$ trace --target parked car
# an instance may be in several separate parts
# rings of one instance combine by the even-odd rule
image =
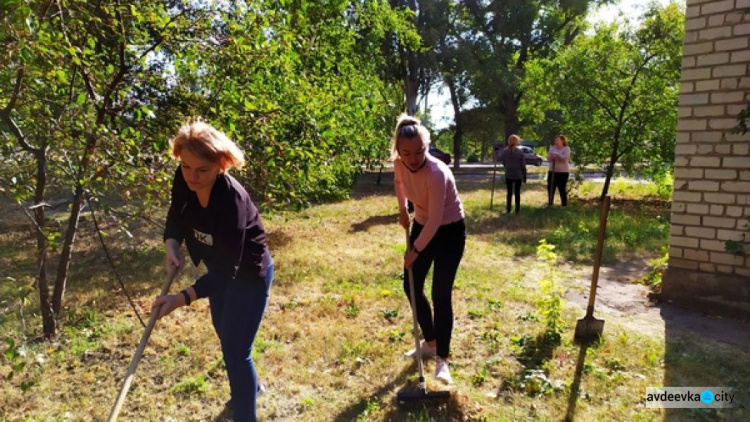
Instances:
[[[528,165],[541,166],[543,161],[542,157],[535,153],[533,149],[527,146],[520,145],[518,148],[521,150],[524,156],[525,162]]]
[[[428,150],[430,154],[431,155],[438,159],[442,161],[447,165],[450,165],[451,161],[451,155],[442,151],[439,149],[431,145]]]

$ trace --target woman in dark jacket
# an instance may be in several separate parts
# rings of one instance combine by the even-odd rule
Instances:
[[[195,300],[207,297],[210,304],[212,323],[219,338],[230,385],[232,413],[235,421],[256,421],[257,375],[251,355],[252,346],[264,314],[273,278],[273,262],[267,246],[266,235],[259,213],[246,191],[239,182],[226,172],[232,167],[244,165],[243,153],[226,135],[204,122],[197,121],[182,127],[171,141],[172,155],[180,161],[172,186],[172,195],[164,235],[167,268],[182,267],[185,261],[179,250],[184,240],[192,261],[196,266],[203,261],[208,271],[191,286],[177,294],[161,296],[155,300],[152,309],[159,311],[159,319],[181,306],[188,306]]]
[[[506,212],[511,213],[511,202],[513,194],[515,195],[515,211],[518,215],[520,208],[520,195],[521,183],[527,181],[527,172],[523,153],[518,147],[520,140],[519,136],[514,134],[509,136],[508,141],[508,146],[497,153],[496,160],[504,166],[506,187],[507,188],[506,205]]]

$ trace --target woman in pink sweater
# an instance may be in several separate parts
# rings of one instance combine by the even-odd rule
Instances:
[[[548,192],[549,196],[548,207],[553,205],[556,190],[559,192],[562,206],[567,206],[567,184],[569,177],[570,159],[571,151],[567,144],[567,138],[563,135],[557,135],[554,140],[554,146],[548,152],[547,158],[549,163],[549,168],[547,180]]]
[[[414,222],[410,234],[411,249],[405,254],[404,267],[412,269],[416,296],[417,317],[424,339],[418,352],[427,357],[436,356],[436,378],[448,384],[452,382],[448,363],[453,322],[452,291],[458,267],[464,252],[466,236],[463,205],[459,199],[454,176],[449,168],[441,161],[428,154],[430,139],[429,131],[416,118],[406,115],[400,115],[392,141],[391,152],[394,163],[394,183],[399,206],[400,224],[408,230],[410,223],[407,201],[414,203]],[[434,313],[424,293],[425,280],[429,269],[433,262],[432,298]],[[409,298],[409,286],[408,277],[404,277],[404,290]]]

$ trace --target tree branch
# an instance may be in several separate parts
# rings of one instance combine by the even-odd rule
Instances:
[[[82,65],[80,71],[84,81],[84,84],[88,92],[90,97],[95,101],[98,97],[94,89],[94,87],[89,76]],[[63,32],[64,37],[68,44],[68,46],[73,47],[73,45],[68,36],[69,30],[65,24],[63,10],[59,0],[55,1],[60,15],[60,19],[61,25],[63,29],[62,34]]]
[[[4,114],[8,114],[15,106],[15,104],[20,94],[21,86],[25,69],[22,65],[16,72],[16,78],[13,91],[11,98],[9,102],[6,106],[1,112]]]
[[[53,4],[57,2],[54,0],[50,0],[45,8],[43,12],[39,18],[42,20],[46,19],[46,18],[48,14],[52,8]]]
[[[549,43],[552,38],[553,38],[573,21],[576,17],[575,15],[571,15],[566,18],[560,25],[552,31],[548,32],[546,37],[538,42],[532,42],[529,49],[532,54],[536,52],[543,47]]]
[[[160,35],[166,32],[168,27],[170,26],[186,14],[187,10],[182,10],[181,12],[173,17],[166,23],[164,25],[159,31]],[[139,56],[139,60],[143,58],[148,54],[153,51],[165,41],[167,37],[161,35],[155,43],[147,49]]]
[[[584,94],[588,96],[601,108],[615,121],[617,121],[617,116],[608,107],[603,101],[601,101],[599,97],[590,92],[590,90],[586,89],[585,88],[584,93]]]
[[[655,57],[655,53],[650,55],[646,57],[641,65],[636,71],[631,78],[630,83],[626,92],[624,101],[623,101],[617,121],[622,123],[625,112],[630,103],[632,91],[634,87],[638,77],[641,72],[646,66],[651,59]]]
[[[30,215],[26,208],[21,201],[22,200],[17,200],[17,202],[23,211],[24,213],[32,223],[37,231],[41,234],[41,235],[46,237],[46,235],[42,227],[40,227],[38,223],[32,215]],[[29,209],[34,209],[30,207]]]
[[[26,151],[32,153],[37,153],[41,151],[39,148],[34,148],[28,143],[25,135],[19,126],[11,116],[10,113],[14,107],[20,94],[21,87],[24,74],[24,68],[20,67],[17,71],[14,86],[13,93],[9,102],[0,112],[0,118],[10,127],[13,134],[14,134],[22,148]]]

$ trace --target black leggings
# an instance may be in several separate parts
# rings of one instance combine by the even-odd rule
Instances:
[[[547,178],[548,200],[549,206],[553,205],[555,193],[555,190],[559,191],[562,206],[567,206],[567,184],[569,177],[569,173],[552,172],[548,172]]]
[[[449,357],[451,336],[453,325],[452,292],[456,273],[464,252],[466,237],[464,219],[453,223],[442,225],[428,244],[419,254],[412,267],[415,291],[417,319],[422,331],[425,341],[436,340],[437,352],[438,357],[445,358]],[[429,269],[433,262],[432,299],[434,307],[434,316],[424,292],[425,280]],[[410,242],[412,245],[424,227],[415,221],[410,236]],[[404,291],[410,301],[410,293],[408,272],[404,278]]]
[[[515,202],[516,206],[515,208],[515,212],[518,213],[520,208],[520,192],[521,188],[522,180],[507,179],[507,177],[505,181],[506,183],[507,194],[506,199],[506,210],[509,214],[511,210],[512,195],[515,195]]]

